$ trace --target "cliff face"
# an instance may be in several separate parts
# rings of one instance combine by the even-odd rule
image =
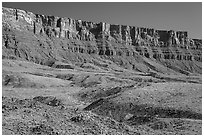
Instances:
[[[110,60],[120,66],[141,71],[146,71],[150,69],[163,72],[165,70],[161,67],[167,67],[177,72],[183,71],[201,73],[202,51],[202,40],[188,38],[188,34],[186,31],[160,30],[156,30],[152,28],[146,28],[131,26],[110,24],[102,22],[98,23],[90,22],[68,18],[40,15],[17,9],[3,8],[3,13],[2,17],[3,23],[2,25],[3,29],[3,58],[20,58],[39,63],[46,58],[53,58],[57,60],[68,60],[74,62],[92,62],[97,57]]]

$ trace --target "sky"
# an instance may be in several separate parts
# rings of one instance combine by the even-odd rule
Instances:
[[[95,3],[87,2],[43,2],[45,3],[39,2],[34,3],[32,2],[3,2],[2,5],[4,7],[16,8],[33,12],[38,14],[51,15],[62,17],[66,17],[75,19],[79,19],[87,21],[98,22],[106,22],[112,24],[128,25],[133,26],[154,28],[160,30],[175,30],[188,31],[189,38],[195,38],[202,39],[202,2],[179,2],[181,3],[175,2],[170,3],[166,2],[144,2],[146,3],[138,2],[93,2]]]

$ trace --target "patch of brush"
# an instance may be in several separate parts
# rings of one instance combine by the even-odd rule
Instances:
[[[155,117],[156,116],[148,115],[134,115],[126,121],[127,124],[132,125],[140,125],[152,122],[156,120]]]
[[[33,82],[28,79],[21,76],[19,75],[21,74],[13,73],[6,74],[4,73],[2,76],[2,85],[5,86],[10,86],[16,88],[23,88],[21,87],[26,88],[44,88],[45,86],[41,84]]]
[[[57,97],[49,96],[44,96],[46,97],[42,96],[38,96],[33,98],[34,101],[38,101],[42,103],[46,104],[50,106],[58,106],[63,105],[62,101],[56,98]]]
[[[74,74],[57,74],[56,77],[57,78],[65,80],[72,80],[74,78]]]
[[[87,110],[92,111],[99,115],[108,116],[120,122],[124,121],[131,125],[141,125],[151,123],[157,121],[157,118],[179,118],[196,119],[201,120],[202,118],[202,114],[187,110],[180,110],[173,108],[167,108],[151,106],[146,104],[142,104],[138,105],[134,104],[130,105],[129,103],[122,104],[114,102],[111,98],[104,100],[105,99],[100,99],[92,103],[84,109]],[[158,121],[157,125],[153,126],[155,129],[160,126],[160,125],[165,127],[165,122],[163,126],[161,122],[159,123]],[[130,114],[129,118],[127,118],[127,114]]]

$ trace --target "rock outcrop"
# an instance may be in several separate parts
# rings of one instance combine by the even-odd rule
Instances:
[[[202,67],[202,41],[197,39],[192,39],[188,38],[188,33],[185,31],[163,30],[158,30],[151,28],[146,28],[133,26],[110,24],[102,22],[98,23],[90,22],[68,18],[57,17],[53,16],[40,15],[17,9],[3,8],[2,20],[3,34],[3,58],[24,59],[38,63],[42,63],[44,59],[52,58],[63,61],[82,62],[93,62],[96,56],[110,60],[116,64],[129,69],[133,69],[139,71],[145,71],[151,70],[164,72],[164,69],[160,66],[167,67],[173,71],[180,72],[183,70],[191,72],[201,73]]]

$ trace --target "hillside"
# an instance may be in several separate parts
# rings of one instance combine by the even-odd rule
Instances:
[[[89,134],[131,134],[135,135],[144,134],[150,135],[151,134],[202,134],[202,40],[189,38],[187,31],[164,30],[106,23],[102,22],[96,23],[87,21],[77,20],[65,17],[59,17],[35,14],[25,10],[7,8],[2,7],[2,67],[2,134],[82,134],[80,135]]]

